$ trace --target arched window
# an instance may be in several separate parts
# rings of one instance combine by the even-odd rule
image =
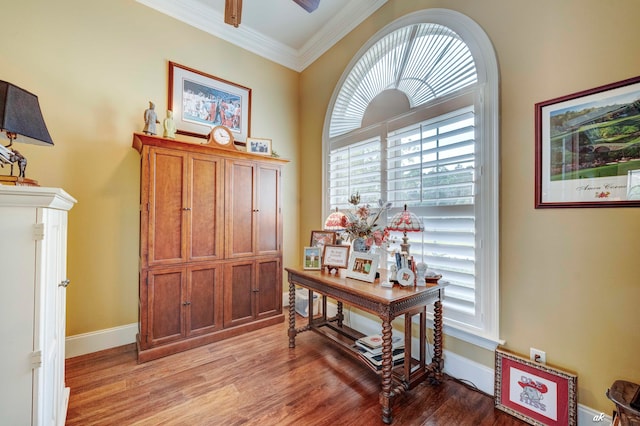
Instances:
[[[492,349],[499,339],[498,322],[498,73],[494,50],[485,33],[475,22],[457,12],[441,9],[431,9],[416,12],[399,19],[380,31],[358,52],[345,71],[333,94],[325,122],[324,141],[325,211],[350,208],[348,201],[350,195],[358,191],[363,203],[377,204],[378,199],[392,202],[391,216],[405,205],[422,219],[425,229],[423,233],[410,233],[411,254],[450,283],[445,291],[444,314],[447,333]]]

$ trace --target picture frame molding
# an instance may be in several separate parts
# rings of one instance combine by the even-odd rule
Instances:
[[[562,426],[560,425],[577,426],[577,375],[545,364],[540,364],[500,348],[497,348],[495,354],[495,385],[494,398],[495,407],[533,425]],[[543,393],[548,393],[547,397],[551,397],[553,391],[556,399],[541,399],[546,406],[551,409],[555,408],[555,421],[553,414],[545,415],[542,409],[533,405],[529,408],[525,407],[527,398],[530,394],[520,382],[531,380],[531,376],[540,379],[535,382],[528,382],[537,385],[531,392],[542,392],[538,388],[546,389]],[[512,389],[512,382],[519,379],[512,377],[512,373],[532,375],[529,377],[521,376],[518,383],[523,389],[522,394],[516,396],[517,390]],[[515,400],[517,396],[522,399],[521,395],[525,395],[525,402],[520,399]],[[547,382],[551,386],[545,386]]]
[[[346,273],[346,277],[374,283],[379,264],[379,257],[378,255],[362,252],[352,251],[349,260],[348,267]],[[361,272],[355,269],[359,268],[358,263],[359,259],[369,263],[370,267],[369,272]]]
[[[535,104],[535,208],[616,207],[640,207],[640,199],[629,199],[631,176],[619,175],[573,179],[552,179],[551,168],[552,139],[551,128],[551,118],[553,114],[574,110],[587,109],[590,104],[599,104],[614,103],[624,97],[630,99],[637,94],[640,103],[640,76],[631,78],[549,100]],[[580,173],[580,134],[589,121],[581,123],[573,136],[575,140],[573,150],[565,148],[566,142],[562,142],[560,153],[562,157],[579,158],[571,164],[562,163],[561,168],[575,168],[566,174]],[[620,167],[629,168],[629,172],[640,169],[640,158],[628,160],[628,164],[619,165],[622,161],[616,162]],[[617,119],[598,122],[598,127],[603,127],[608,123],[614,123]],[[583,170],[585,176],[590,169],[597,173],[597,167]],[[634,106],[636,102],[628,102],[627,107]],[[572,152],[578,149],[578,155]],[[594,120],[605,115],[594,117]],[[603,166],[614,166],[607,163]]]
[[[235,142],[240,142],[241,146],[246,141],[250,134],[252,89],[195,69],[169,61],[168,84],[168,100],[167,109],[172,111],[174,120],[177,128],[176,133],[182,135],[206,139],[214,126],[222,124],[229,128],[233,133]],[[182,83],[185,79],[193,84],[200,85],[209,90],[223,92],[238,98],[241,104],[240,123],[238,127],[227,125],[221,121],[186,120],[183,113],[184,97],[184,88]]]

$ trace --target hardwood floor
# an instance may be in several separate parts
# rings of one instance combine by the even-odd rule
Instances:
[[[135,344],[68,359],[66,365],[66,383],[71,389],[67,426],[82,425],[262,425],[382,425],[378,395],[380,382],[378,376],[314,333],[303,333],[296,338],[296,349],[288,349],[287,324],[283,323],[247,334],[142,364],[137,364]],[[422,383],[410,392],[397,397],[393,405],[394,425],[520,425],[524,423],[494,408],[492,397],[473,390],[453,379],[447,377],[440,385]]]

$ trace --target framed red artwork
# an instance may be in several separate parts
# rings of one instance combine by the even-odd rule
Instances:
[[[577,425],[577,375],[532,361],[501,349],[496,349],[495,381],[495,407],[533,425],[561,426],[566,425],[573,426]]]

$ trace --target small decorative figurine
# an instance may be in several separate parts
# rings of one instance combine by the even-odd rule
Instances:
[[[145,125],[142,131],[146,134],[153,135],[157,135],[156,128],[156,124],[159,124],[160,122],[157,117],[155,110],[155,104],[150,101],[149,104],[149,108],[145,110],[144,115]]]
[[[390,268],[390,272],[389,281],[393,282],[397,282],[397,266],[394,264],[392,264]]]
[[[173,119],[173,113],[171,110],[167,110],[167,115],[163,123],[164,131],[163,136],[166,138],[175,139],[176,127],[175,123]]]

